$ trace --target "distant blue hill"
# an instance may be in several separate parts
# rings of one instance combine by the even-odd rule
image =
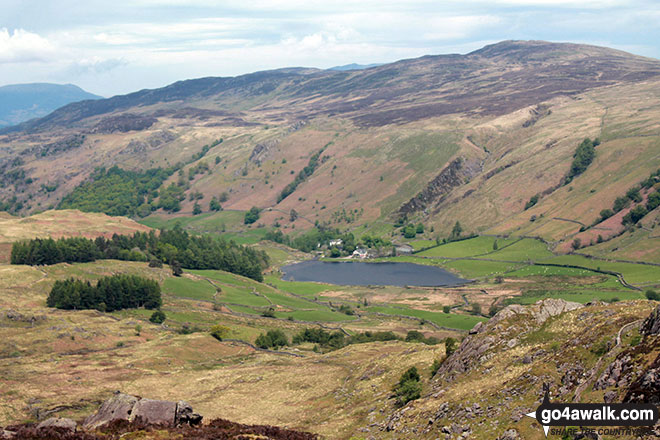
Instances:
[[[33,83],[29,84],[23,84],[9,85],[0,87],[0,128],[18,124],[31,119],[45,116],[54,110],[69,103],[92,99],[99,99],[103,97],[89,93],[74,85],[69,84],[63,85],[44,83]]]
[[[332,67],[326,70],[340,71],[357,70],[369,69],[367,68],[375,67],[383,65],[383,63],[378,63],[365,65],[353,63],[351,64],[350,64],[339,66]]]

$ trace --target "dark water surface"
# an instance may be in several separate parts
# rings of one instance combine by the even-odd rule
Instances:
[[[328,262],[311,260],[282,267],[283,280],[292,281],[309,281],[326,283],[338,285],[382,285],[405,286],[454,286],[465,284],[468,280],[460,278],[438,267],[399,262],[368,263],[362,262]]]

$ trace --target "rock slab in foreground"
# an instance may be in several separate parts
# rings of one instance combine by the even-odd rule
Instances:
[[[84,428],[90,430],[96,429],[114,421],[121,420],[132,422],[138,419],[145,423],[158,425],[175,426],[185,424],[196,425],[202,422],[202,416],[193,412],[192,407],[187,403],[183,401],[176,402],[161,400],[146,399],[117,392],[113,397],[103,403],[96,413],[86,418],[83,424]]]

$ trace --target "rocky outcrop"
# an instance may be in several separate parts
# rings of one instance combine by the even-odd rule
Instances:
[[[630,380],[629,378],[629,374],[632,368],[631,363],[632,359],[630,355],[626,353],[623,353],[607,366],[594,385],[594,390],[602,390],[611,387],[622,388],[628,385]]]
[[[201,423],[202,416],[193,412],[192,407],[184,401],[174,402],[170,401],[146,399],[117,392],[113,397],[103,403],[97,412],[83,421],[83,428],[92,430],[119,420],[131,422],[139,420],[143,423],[158,425],[175,426],[184,424],[195,425]]]
[[[640,333],[647,336],[654,335],[660,335],[660,306],[658,306],[645,320],[642,324],[640,331]]]
[[[636,380],[631,384],[624,398],[624,402],[639,403],[651,403],[656,405],[660,405],[660,354],[646,371]]]
[[[469,333],[455,353],[448,357],[437,372],[436,376],[451,381],[458,374],[468,372],[474,367],[490,358],[489,351],[497,346],[502,346],[508,348],[513,348],[520,342],[516,336],[508,338],[506,333],[492,331],[502,322],[515,316],[523,316],[529,318],[525,328],[518,328],[516,333],[537,328],[551,317],[583,307],[581,304],[558,299],[544,299],[530,306],[511,305],[503,309],[486,323],[478,323]],[[528,363],[532,362],[533,356],[529,355]]]
[[[521,438],[517,430],[513,429],[508,429],[510,430],[505,431],[502,435],[497,438],[497,440],[520,440]]]
[[[110,134],[116,132],[142,131],[149,128],[158,121],[156,118],[148,116],[143,116],[130,113],[126,113],[115,116],[106,117],[100,120],[92,130],[92,133]]]
[[[405,214],[411,213],[423,210],[437,204],[442,203],[452,190],[457,187],[462,185],[481,171],[480,166],[476,161],[469,161],[459,157],[451,162],[432,180],[427,185],[422,191],[402,206],[399,210],[400,213]]]

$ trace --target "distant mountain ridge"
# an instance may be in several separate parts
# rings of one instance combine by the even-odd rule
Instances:
[[[352,64],[348,64],[339,66],[335,66],[328,69],[326,70],[339,71],[358,70],[362,70],[383,65],[385,63],[375,63],[369,64],[363,65],[365,64],[350,63]]]
[[[8,85],[0,87],[0,127],[15,125],[31,119],[45,116],[60,107],[75,102],[92,99],[102,99],[103,97],[90,93],[72,84],[30,83],[28,84],[20,84]]]

